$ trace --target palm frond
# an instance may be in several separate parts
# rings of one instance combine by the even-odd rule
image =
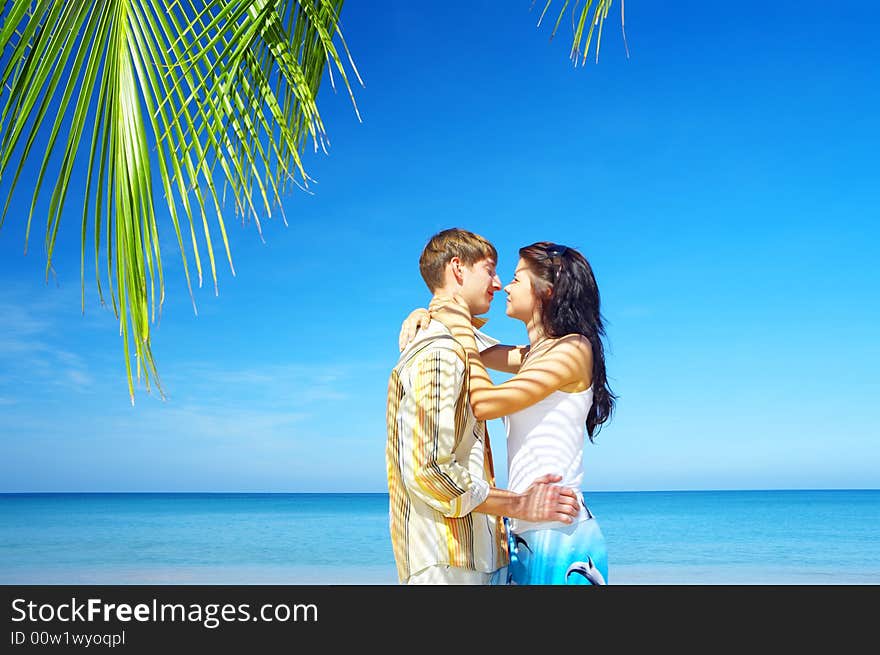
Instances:
[[[597,28],[596,44],[594,50],[597,63],[604,22],[613,4],[613,0],[586,0],[578,13],[579,1],[574,4],[571,15],[573,37],[570,58],[577,67],[579,59],[581,65],[585,64],[590,48],[594,32]],[[554,38],[571,0],[565,0],[562,5],[553,28],[550,39]],[[624,24],[624,4],[625,0],[621,0],[621,29],[627,56],[629,55]],[[547,0],[538,21],[538,26],[540,26],[553,0]],[[586,26],[589,19],[589,28]]]
[[[1,228],[27,165],[34,159],[38,134],[49,134],[32,191],[25,242],[47,180],[53,181],[46,219],[47,276],[50,271],[59,228],[77,166],[85,166],[86,184],[81,203],[81,275],[83,311],[85,307],[85,259],[90,230],[93,234],[96,282],[101,301],[107,293],[120,325],[130,397],[134,403],[134,379],[153,382],[162,395],[151,345],[151,326],[161,314],[165,288],[159,234],[168,227],[156,209],[159,188],[178,244],[188,287],[195,308],[189,261],[191,255],[201,286],[205,251],[216,291],[218,286],[212,225],[216,224],[233,276],[234,272],[219,184],[231,191],[234,213],[253,217],[259,229],[260,214],[271,216],[291,182],[309,185],[302,154],[306,141],[323,148],[328,138],[315,101],[326,63],[334,65],[354,102],[348,75],[335,43],[340,42],[356,77],[356,72],[338,26],[342,0],[123,0],[68,1],[63,0],[7,0],[2,4],[0,34],[0,181],[12,175],[0,222]],[[82,161],[86,128],[91,126],[87,160]]]

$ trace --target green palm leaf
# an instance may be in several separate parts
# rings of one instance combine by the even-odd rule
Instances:
[[[157,218],[157,190],[171,220],[194,308],[190,268],[191,256],[201,285],[205,252],[216,292],[215,226],[234,275],[220,187],[231,192],[234,213],[253,217],[259,229],[260,213],[270,216],[290,183],[309,184],[301,155],[307,140],[322,148],[327,136],[315,101],[326,63],[331,62],[354,100],[337,41],[358,76],[337,24],[343,0],[209,0],[199,3],[177,0],[94,0],[88,3],[59,0],[10,0],[2,4],[0,95],[0,179],[12,178],[0,221],[1,228],[26,166],[33,158],[38,134],[48,132],[48,139],[33,186],[24,247],[47,179],[53,180],[46,219],[47,276],[51,268],[56,239],[75,168],[86,149],[82,139],[91,120],[82,211],[81,278],[84,311],[86,248],[92,231],[97,288],[103,303],[106,291],[120,324],[130,396],[134,403],[134,378],[161,389],[151,348],[151,326],[160,314],[165,292],[159,233],[169,227]]]
[[[580,58],[581,65],[586,62],[595,29],[598,28],[597,37],[594,51],[597,61],[604,22],[614,0],[590,0],[586,0],[578,13],[579,2],[575,2],[572,11],[572,17],[573,38],[570,56],[576,67]],[[571,0],[564,0],[551,34],[551,40],[555,35]],[[621,27],[625,48],[626,46],[626,37],[624,23],[624,10],[625,0],[621,0]],[[547,1],[537,23],[540,26],[553,0]],[[589,20],[589,28],[584,36],[588,18]],[[591,16],[590,9],[594,9]]]
[[[0,218],[3,225],[25,168],[33,160],[38,134],[49,132],[33,185],[26,229],[25,250],[46,179],[54,180],[45,217],[46,273],[50,272],[59,228],[77,163],[86,167],[86,186],[81,202],[81,279],[83,312],[85,308],[85,259],[91,231],[97,287],[102,303],[106,292],[120,326],[130,397],[134,403],[134,377],[161,390],[151,346],[151,325],[160,317],[165,290],[159,234],[170,227],[157,217],[156,195],[159,191],[177,241],[194,310],[190,257],[201,287],[205,253],[216,293],[217,269],[214,246],[218,231],[231,271],[235,273],[225,225],[225,199],[229,194],[234,215],[253,218],[259,232],[261,214],[271,217],[292,183],[306,189],[309,182],[302,156],[306,143],[326,151],[327,135],[315,101],[325,66],[334,85],[334,68],[354,103],[349,74],[361,80],[338,26],[343,0],[91,0],[5,0],[0,6],[0,180],[12,178]],[[578,15],[578,2],[572,10],[572,58],[585,60],[597,27],[595,51],[598,55],[603,23],[614,0],[586,0]],[[564,1],[551,36],[555,35],[570,2]],[[84,136],[90,125],[89,153],[83,164]],[[539,20],[539,26],[552,2],[548,0]]]

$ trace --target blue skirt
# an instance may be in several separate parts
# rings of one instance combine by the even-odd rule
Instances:
[[[608,571],[606,543],[597,521],[587,509],[589,518],[562,528],[528,530],[518,534],[508,531],[510,562],[508,572],[508,583],[519,585],[603,585],[608,583]]]

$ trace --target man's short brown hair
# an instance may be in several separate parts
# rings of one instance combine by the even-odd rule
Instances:
[[[479,261],[489,258],[497,262],[497,252],[493,245],[483,237],[469,231],[457,228],[450,228],[435,234],[427,243],[420,257],[419,263],[421,275],[432,293],[444,284],[444,271],[446,266],[453,257],[458,257],[467,266],[471,266]]]

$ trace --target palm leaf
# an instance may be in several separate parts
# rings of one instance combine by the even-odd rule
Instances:
[[[85,259],[90,230],[93,235],[96,284],[102,303],[106,292],[120,325],[130,397],[134,403],[134,378],[143,379],[148,391],[152,380],[162,395],[151,345],[151,326],[161,314],[165,288],[159,234],[168,227],[157,216],[155,193],[159,190],[177,241],[190,297],[196,310],[190,267],[190,255],[201,287],[205,252],[216,294],[218,285],[212,225],[216,224],[233,276],[235,272],[225,225],[225,198],[229,193],[235,215],[252,218],[260,232],[260,215],[271,216],[292,184],[308,189],[303,153],[307,142],[326,151],[327,134],[315,100],[326,67],[333,85],[335,69],[357,110],[344,57],[357,81],[361,80],[338,26],[343,0],[108,0],[5,0],[0,7],[0,180],[11,178],[0,221],[2,228],[21,177],[33,158],[38,135],[48,130],[48,138],[33,185],[26,229],[25,250],[46,179],[54,180],[46,214],[47,277],[50,271],[59,228],[77,164],[81,161],[87,122],[92,121],[81,216],[81,279],[83,312],[85,308]],[[597,26],[595,51],[598,58],[603,23],[614,0],[586,0],[583,8],[572,7],[572,60],[585,62]],[[554,36],[571,1],[564,0],[550,38]],[[552,2],[548,0],[539,20],[539,26]]]
[[[160,315],[165,290],[159,234],[168,228],[157,205],[159,191],[177,241],[190,294],[195,308],[190,268],[191,255],[201,285],[205,252],[216,292],[218,285],[212,224],[217,226],[233,276],[234,270],[225,224],[225,206],[218,187],[231,190],[233,212],[259,220],[279,206],[290,182],[308,185],[302,154],[306,141],[325,147],[326,132],[315,101],[326,63],[333,65],[354,100],[337,41],[357,74],[338,26],[342,0],[156,0],[94,0],[88,3],[59,0],[8,0],[2,4],[0,34],[0,180],[11,180],[0,223],[2,227],[23,173],[34,159],[38,134],[49,133],[32,190],[25,246],[48,179],[53,181],[46,217],[47,276],[51,268],[57,235],[77,166],[85,166],[86,184],[81,203],[81,266],[82,304],[85,311],[85,258],[91,231],[97,287],[102,303],[106,292],[119,321],[130,396],[134,403],[134,379],[143,380],[148,391],[152,382],[162,395],[151,345],[151,327]],[[85,161],[83,137],[91,119],[91,136]]]
[[[586,0],[578,13],[578,1],[572,8],[572,21],[573,37],[570,57],[575,66],[586,62],[595,29],[598,28],[594,52],[597,60],[601,43],[601,38],[604,22],[614,0],[595,0]],[[555,36],[571,0],[564,0],[551,34],[551,39]],[[621,28],[627,56],[629,56],[624,24],[624,6],[625,0],[621,0]],[[547,0],[538,21],[538,26],[540,26],[553,0]],[[586,27],[589,19],[589,28]]]

